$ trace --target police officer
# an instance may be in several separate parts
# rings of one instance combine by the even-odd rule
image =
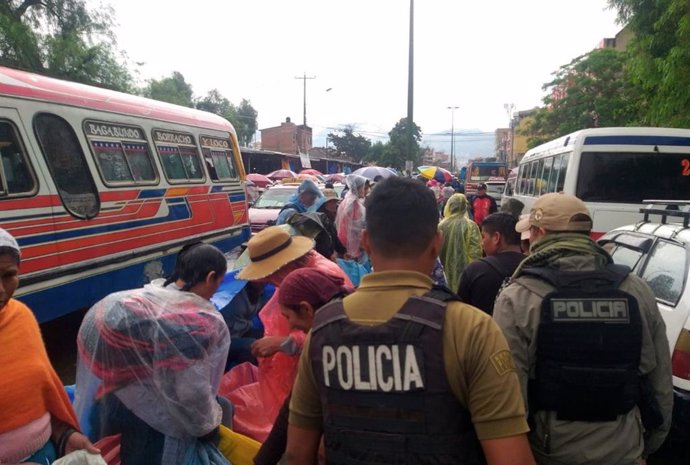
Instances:
[[[358,290],[341,301],[332,302],[317,311],[311,333],[304,345],[290,408],[288,442],[285,464],[314,464],[320,439],[324,435],[326,464],[415,464],[428,463],[451,464],[481,463],[483,454],[488,464],[534,464],[525,433],[528,429],[517,377],[507,344],[499,329],[488,315],[459,301],[447,291],[433,288],[429,276],[442,244],[434,195],[417,181],[392,177],[380,182],[367,200],[366,223],[362,244],[372,261],[375,272],[364,277]]]
[[[626,267],[612,264],[611,256],[589,238],[592,221],[585,204],[574,196],[554,193],[541,196],[535,202],[528,217],[517,223],[517,232],[529,231],[531,236],[531,255],[522,262],[514,274],[510,285],[501,292],[494,306],[494,318],[505,334],[512,351],[531,423],[530,442],[538,464],[595,464],[617,465],[638,464],[661,445],[670,427],[672,404],[672,383],[669,348],[664,324],[651,289]]]

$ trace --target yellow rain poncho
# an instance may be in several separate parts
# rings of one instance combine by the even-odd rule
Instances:
[[[460,277],[464,269],[469,263],[482,257],[481,235],[479,227],[467,215],[468,203],[466,197],[462,194],[453,194],[447,202],[444,209],[444,218],[438,226],[443,235],[444,239],[440,255],[440,259],[444,267],[449,288],[456,293],[459,287]]]

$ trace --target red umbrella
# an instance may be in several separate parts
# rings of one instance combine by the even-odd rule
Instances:
[[[342,182],[345,178],[345,174],[343,173],[337,173],[335,174],[327,175],[326,177],[329,181],[334,182]]]
[[[324,174],[319,171],[315,169],[305,169],[299,172],[300,176],[302,174],[307,174],[317,176],[321,176]]]
[[[295,178],[297,175],[294,171],[285,169],[280,169],[282,170],[277,170],[265,175],[269,178],[274,179]]]
[[[250,173],[252,174],[247,174],[246,179],[252,182],[261,188],[265,188],[274,182],[266,176],[261,174],[255,173]]]
[[[308,180],[306,179],[316,182],[320,182],[319,178],[317,176],[310,174],[302,172],[298,175],[297,174],[297,178],[301,180]]]

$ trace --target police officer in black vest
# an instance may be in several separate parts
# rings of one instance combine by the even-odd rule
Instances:
[[[525,434],[528,429],[518,380],[508,346],[500,330],[488,315],[459,301],[449,291],[433,287],[429,276],[442,244],[434,195],[426,187],[413,180],[391,177],[379,183],[367,199],[366,226],[361,243],[371,259],[375,272],[365,276],[356,292],[317,311],[311,333],[305,343],[291,400],[287,450],[284,463],[291,465],[315,464],[318,446],[323,433],[326,464],[469,464],[518,465],[534,463]]]
[[[574,196],[554,193],[541,196],[534,203],[529,216],[516,224],[517,232],[530,231],[531,255],[517,268],[510,285],[501,292],[494,305],[494,318],[506,335],[516,364],[531,423],[530,443],[539,465],[629,465],[641,463],[661,445],[670,427],[672,404],[672,381],[669,348],[664,323],[651,290],[646,283],[626,267],[613,264],[610,255],[590,239],[592,220],[585,204]]]

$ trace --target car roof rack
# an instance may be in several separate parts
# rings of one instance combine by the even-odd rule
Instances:
[[[670,217],[683,218],[683,227],[687,229],[690,225],[690,211],[681,210],[681,207],[690,205],[690,200],[655,200],[643,200],[643,203],[648,205],[645,207],[639,209],[639,212],[644,214],[644,218],[643,222],[649,222],[649,214],[660,215],[662,224],[667,224],[667,218]],[[665,206],[664,208],[656,208],[654,207]]]

